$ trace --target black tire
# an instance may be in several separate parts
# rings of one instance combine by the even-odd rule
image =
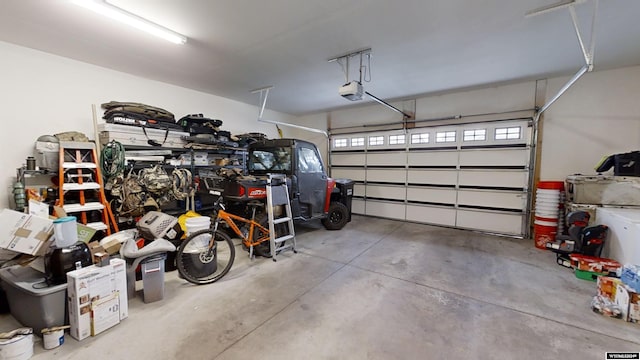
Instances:
[[[178,271],[183,278],[192,283],[199,285],[212,283],[218,280],[227,274],[232,266],[235,258],[235,247],[230,237],[223,231],[214,232],[215,240],[213,249],[209,249],[209,237],[212,233],[212,229],[205,229],[193,233],[181,243],[176,254],[176,263]]]
[[[328,216],[321,221],[324,227],[328,230],[339,230],[343,228],[348,222],[349,212],[347,206],[340,202],[332,202],[329,207]]]

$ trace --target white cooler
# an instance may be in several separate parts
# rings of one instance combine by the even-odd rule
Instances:
[[[598,224],[602,224],[608,226],[609,230],[603,251],[602,257],[614,259],[623,264],[633,264],[640,265],[640,209],[620,208],[610,208],[600,207],[596,209]]]

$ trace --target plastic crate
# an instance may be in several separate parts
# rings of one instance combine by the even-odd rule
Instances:
[[[624,284],[636,291],[634,292],[640,293],[640,266],[636,265],[628,265],[623,266],[620,278]]]

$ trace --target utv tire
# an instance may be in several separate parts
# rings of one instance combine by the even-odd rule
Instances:
[[[346,205],[342,203],[338,202],[332,202],[329,207],[327,218],[321,220],[324,227],[328,230],[340,230],[347,224],[349,215],[349,211]]]

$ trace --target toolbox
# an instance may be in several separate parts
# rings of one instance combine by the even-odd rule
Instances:
[[[579,204],[630,206],[640,206],[640,178],[619,176],[601,175],[572,175],[567,177],[565,186],[567,197],[566,201]]]
[[[623,266],[619,262],[611,259],[597,257],[578,254],[570,254],[569,257],[571,261],[572,267],[577,270],[615,276],[617,272]]]
[[[98,125],[100,143],[104,145],[113,140],[120,142],[123,146],[134,146],[156,148],[157,144],[165,148],[183,148],[188,143],[182,137],[188,137],[190,133],[179,131],[148,128],[144,128],[135,126],[104,123]]]

